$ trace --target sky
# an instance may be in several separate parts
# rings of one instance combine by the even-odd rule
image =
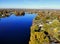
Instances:
[[[0,8],[27,8],[30,9],[28,8],[33,9],[60,9],[60,0],[0,0]]]

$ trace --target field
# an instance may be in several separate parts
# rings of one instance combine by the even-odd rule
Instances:
[[[55,43],[56,44],[60,44],[60,11],[58,10],[52,10],[54,11],[50,10],[48,11],[46,10],[44,11],[40,11],[38,12],[36,17],[33,21],[33,23],[31,27],[31,34],[29,44],[51,44]]]

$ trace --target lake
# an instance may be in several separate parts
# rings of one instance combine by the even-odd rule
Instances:
[[[36,17],[36,14],[26,14],[23,16],[15,16],[13,13],[11,16],[3,18],[0,18],[0,44],[28,44],[30,36],[30,28],[32,24],[33,19]]]

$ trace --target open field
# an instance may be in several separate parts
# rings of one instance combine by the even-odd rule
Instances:
[[[31,27],[31,30],[30,35],[31,33],[29,44],[60,44],[60,10],[43,10],[45,11],[41,11],[37,12],[37,15],[33,21],[33,23]]]

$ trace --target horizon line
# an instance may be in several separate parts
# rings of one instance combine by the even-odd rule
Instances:
[[[0,8],[1,9],[60,9],[60,8]]]

